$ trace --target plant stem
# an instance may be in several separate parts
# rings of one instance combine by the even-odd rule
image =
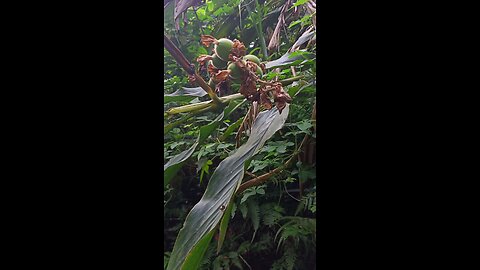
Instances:
[[[202,77],[195,72],[194,65],[189,62],[184,55],[172,42],[164,33],[164,46],[169,52],[176,61],[189,75],[194,76],[195,80],[199,86],[207,92],[210,97],[216,104],[220,104],[221,102],[218,97],[208,84],[204,81]]]
[[[222,106],[228,103],[232,100],[241,98],[245,98],[242,94],[238,93],[235,94],[219,98],[219,101],[221,105],[216,104],[211,101],[206,101],[193,104],[183,105],[185,106],[175,107],[170,109],[165,112],[168,114],[175,114],[185,112],[197,111],[215,106]]]
[[[268,52],[265,40],[263,33],[263,28],[262,24],[263,16],[258,16],[258,22],[255,23],[255,29],[259,38],[260,45],[262,50],[263,57],[266,59],[268,58]],[[246,7],[249,13],[251,13],[252,12],[248,4]],[[255,0],[255,4],[257,8],[259,5],[257,0]]]
[[[282,80],[279,81],[282,83],[282,87],[283,86],[290,85],[288,84],[295,82],[293,81],[297,81],[305,77],[303,76],[305,75],[299,75],[301,76],[297,76]]]
[[[242,184],[240,186],[236,192],[237,195],[241,194],[243,191],[250,187],[257,186],[265,182],[271,177],[276,174],[279,173],[289,166],[298,158],[298,154],[301,152],[302,146],[304,142],[307,139],[304,139],[300,145],[294,152],[289,160],[279,167],[269,172],[257,177],[245,182]]]

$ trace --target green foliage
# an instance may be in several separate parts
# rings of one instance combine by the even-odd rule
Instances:
[[[315,31],[309,30],[316,14],[308,11],[304,0],[292,1],[285,14],[285,23],[280,32],[280,44],[278,50],[265,53],[265,49],[277,24],[283,1],[206,0],[196,7],[186,9],[185,20],[180,17],[178,30],[173,20],[173,4],[169,4],[165,11],[164,32],[188,59],[196,65],[195,60],[201,54],[212,54],[212,48],[205,48],[199,42],[202,34],[241,40],[247,48],[247,54],[257,55],[267,67],[263,80],[285,80],[301,74],[302,78],[283,88],[292,98],[287,119],[282,129],[271,136],[245,163],[245,170],[252,174],[244,175],[243,182],[269,172],[283,165],[295,152],[306,135],[315,138],[314,125],[311,115],[316,96],[316,66]],[[243,193],[232,197],[223,215],[219,215],[216,227],[200,238],[187,257],[192,269],[314,269],[316,262],[315,221],[316,209],[316,173],[314,164],[295,162],[290,166],[272,176],[263,184],[246,189]],[[228,173],[220,178],[214,175],[222,162],[238,152],[235,138],[251,103],[247,102],[232,103],[229,114],[224,113],[224,109],[196,114],[181,113],[176,115],[165,115],[164,162],[169,179],[164,188],[164,212],[165,238],[164,269],[177,258],[171,252],[189,213],[205,194],[208,186],[228,180]],[[168,51],[164,50],[164,77],[165,111],[171,108],[211,100],[194,84],[190,83],[186,74],[175,61]],[[234,85],[230,92],[221,95],[235,94],[239,89],[239,85]],[[208,195],[216,201],[223,191]],[[243,135],[241,142],[248,141],[248,135]],[[179,156],[176,165],[169,161]],[[293,51],[289,49],[299,44]],[[209,78],[202,73],[207,82]],[[294,6],[299,10],[295,13]]]

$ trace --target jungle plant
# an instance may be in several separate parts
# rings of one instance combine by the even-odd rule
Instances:
[[[248,4],[237,0],[238,14],[230,9],[232,2],[208,1],[197,9],[187,1],[172,2],[174,27],[178,32],[182,23],[178,18],[192,14],[188,7],[193,6],[194,17],[201,22],[210,23],[216,19],[201,16],[211,13],[219,17],[236,15],[241,23],[240,30],[244,32],[253,29],[257,35],[261,54],[256,53],[251,44],[225,35],[217,35],[224,30],[207,27],[199,33],[192,31],[189,35],[196,43],[181,41],[181,36],[164,34],[165,63],[173,68],[165,73],[166,94],[165,99],[165,143],[164,188],[168,199],[164,201],[166,222],[169,228],[165,233],[166,239],[176,239],[172,250],[166,242],[165,269],[216,269],[268,267],[275,269],[294,269],[294,265],[306,268],[297,260],[301,255],[286,242],[302,248],[311,244],[312,238],[311,217],[305,217],[315,212],[312,197],[315,187],[305,168],[314,164],[307,152],[315,138],[315,118],[308,115],[316,103],[304,97],[314,97],[315,83],[314,43],[315,31],[306,22],[314,17],[311,13],[303,20],[296,15],[290,18],[285,14],[289,7],[296,8],[310,2],[270,1],[263,5],[254,0]],[[284,55],[272,51],[268,56],[261,13],[268,19],[267,9],[275,7],[280,8],[283,24],[294,19],[301,20],[291,27],[307,27]],[[251,261],[252,254],[273,252],[267,266],[254,265]],[[279,37],[272,43],[273,37],[279,34],[276,26],[268,47],[274,50],[283,47]],[[166,208],[183,202],[183,206],[175,211]],[[247,226],[247,233],[242,233],[238,226]],[[291,190],[298,182],[298,191]],[[299,192],[298,198],[289,193]],[[186,74],[178,71],[180,66]],[[242,40],[245,34],[238,34]],[[196,59],[195,64],[188,59]],[[276,185],[268,185],[269,180]],[[246,221],[238,225],[240,219]],[[288,204],[279,204],[287,200]]]

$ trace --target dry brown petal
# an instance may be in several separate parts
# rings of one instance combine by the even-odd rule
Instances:
[[[267,95],[266,92],[261,92],[260,95],[260,101],[259,101],[261,105],[267,109],[271,109],[272,107],[272,105],[270,99]]]
[[[283,87],[282,87],[281,83],[275,83],[273,94],[274,94],[274,100],[280,102],[286,102],[290,103],[292,100],[288,93],[284,91]]]
[[[283,109],[285,108],[286,104],[285,102],[276,102],[276,106],[279,112],[279,114],[281,114]]]
[[[246,53],[246,48],[243,43],[236,39],[233,42],[232,50],[229,56],[229,60],[230,60],[234,61],[234,57],[243,57]]]
[[[230,89],[229,80],[226,80],[221,82],[217,84],[216,85],[216,93],[217,91],[219,96],[223,96],[227,94],[228,93]]]
[[[230,71],[228,70],[222,70],[220,71],[219,71],[213,75],[213,80],[215,83],[219,83],[224,81],[227,80],[230,73]]]
[[[219,71],[214,65],[210,63],[211,64],[208,64],[207,68],[207,72],[211,75],[209,76],[214,76],[214,74],[215,74]]]
[[[213,57],[210,55],[200,55],[201,56],[197,57],[197,60],[196,61],[202,66],[204,66],[206,62],[212,59]]]
[[[266,73],[266,67],[264,63],[260,63],[260,68],[262,69],[263,73]]]
[[[217,44],[218,42],[218,40],[214,37],[210,35],[201,35],[201,39],[200,43],[206,47],[209,47],[212,43]]]
[[[255,82],[247,78],[241,85],[239,91],[242,95],[248,98],[251,96],[254,97],[257,92]]]

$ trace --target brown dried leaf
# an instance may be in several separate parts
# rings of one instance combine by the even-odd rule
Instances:
[[[279,47],[280,43],[280,32],[282,27],[285,23],[285,13],[287,12],[288,8],[291,4],[291,0],[287,0],[283,6],[280,12],[279,19],[268,45],[268,50],[271,51]]]
[[[250,107],[243,120],[237,132],[236,139],[236,147],[239,147],[240,145],[241,136],[246,133],[251,131],[251,129],[259,112],[259,107],[258,102],[254,101]]]
[[[212,76],[213,80],[215,83],[219,83],[224,81],[227,80],[230,73],[230,70],[221,70],[219,71]]]
[[[217,44],[218,42],[216,38],[210,35],[201,35],[201,39],[200,43],[206,47],[209,47],[213,42],[213,44]]]
[[[267,92],[263,91],[261,91],[260,94],[260,101],[259,101],[261,105],[267,109],[271,109],[272,107],[272,105],[269,97],[268,96]]]
[[[210,63],[209,65],[208,63],[207,70],[207,71],[210,75],[212,77],[219,71],[214,65]]]
[[[275,104],[279,111],[280,114],[286,105],[286,103],[290,103],[292,100],[288,93],[284,91],[283,87],[282,87],[281,83],[275,83],[273,92]]]
[[[256,93],[257,93],[256,83],[255,79],[249,76],[247,76],[242,83],[240,87],[239,92],[249,100],[253,100],[257,97]]]
[[[200,55],[201,56],[197,57],[197,60],[196,61],[202,66],[204,66],[206,62],[212,59],[213,57],[210,55]]]
[[[233,45],[232,50],[229,56],[229,60],[235,61],[236,59],[233,57],[243,57],[246,53],[246,48],[243,43],[236,39],[233,41]]]

